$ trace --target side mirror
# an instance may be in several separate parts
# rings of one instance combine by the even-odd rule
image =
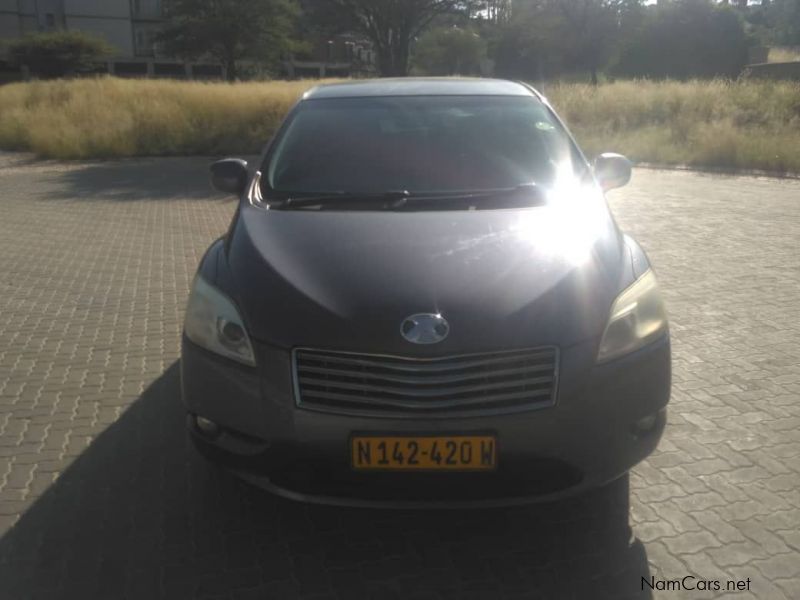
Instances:
[[[594,164],[594,173],[596,179],[604,191],[606,191],[624,186],[630,181],[632,172],[632,165],[631,161],[622,155],[614,153],[603,153],[596,158]]]
[[[240,196],[244,193],[247,182],[248,175],[247,168],[247,162],[243,160],[234,158],[226,158],[213,163],[210,168],[211,174],[211,182],[214,188],[219,191],[235,195]]]

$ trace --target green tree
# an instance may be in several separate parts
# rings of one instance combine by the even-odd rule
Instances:
[[[653,8],[639,34],[622,53],[614,72],[624,76],[682,79],[720,77],[737,77],[747,61],[748,43],[741,19],[730,6],[718,6],[711,0],[676,0]]]
[[[558,42],[560,52],[571,66],[589,71],[592,84],[596,85],[598,81],[598,70],[606,65],[617,48],[620,37],[620,16],[628,3],[623,0],[549,0],[547,9],[554,14],[557,25],[555,38]]]
[[[643,8],[641,0],[515,0],[511,6],[506,20],[497,26],[489,25],[490,55],[495,61],[498,74],[508,76],[541,79],[569,72],[588,72],[592,82],[597,82],[598,74],[618,53],[623,43],[641,24]]]
[[[800,45],[800,0],[774,0],[763,6],[766,24],[769,29],[770,39],[773,43],[785,45]]]
[[[114,50],[104,39],[81,32],[73,31],[55,31],[49,32],[29,34],[17,40],[13,40],[7,44],[8,55],[13,63],[19,66],[27,66],[35,76],[46,78],[55,78],[91,69],[94,63],[106,56],[113,54]]]
[[[514,0],[511,5],[508,18],[498,23],[488,19],[482,26],[483,35],[489,40],[489,56],[495,61],[495,73],[502,77],[540,80],[545,78],[545,74],[561,69],[554,50],[557,41],[554,33],[557,26],[545,0]]]
[[[457,75],[480,74],[482,61],[486,59],[487,44],[476,32],[470,29],[455,27],[444,27],[430,30],[421,36],[414,46],[413,55],[413,63],[428,75]]]
[[[292,39],[299,10],[296,0],[171,0],[166,6],[167,26],[159,37],[167,53],[186,58],[197,58],[208,55],[219,61],[226,68],[228,80],[236,80],[241,73],[241,61],[251,61],[261,64],[271,64],[294,45]]]
[[[736,11],[746,23],[746,31],[754,42],[766,46],[800,46],[800,0],[761,0],[760,4],[736,5]]]
[[[473,0],[306,0],[304,4],[307,10],[324,29],[335,31],[349,31],[361,34],[371,41],[377,54],[378,70],[382,76],[404,76],[408,74],[409,60],[412,42],[426,30],[435,18],[451,13],[470,14],[478,4]]]

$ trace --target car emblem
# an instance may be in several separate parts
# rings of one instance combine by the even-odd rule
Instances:
[[[449,333],[449,325],[446,319],[439,314],[422,313],[412,315],[403,320],[401,327],[401,334],[407,341],[417,344],[432,344],[440,342],[446,338]]]

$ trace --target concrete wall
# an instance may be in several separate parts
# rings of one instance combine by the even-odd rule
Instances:
[[[129,0],[64,0],[64,10],[66,17],[66,27],[70,30],[79,30],[102,37],[118,50],[118,54],[124,56],[134,56],[134,48],[132,26]]]
[[[63,7],[63,2],[60,0],[38,0],[36,4],[37,9],[35,18],[37,27],[41,30],[47,31],[59,29],[65,27],[65,17]]]
[[[129,0],[64,0],[65,12],[70,15],[81,16],[88,16],[130,19],[130,4]]]
[[[68,30],[77,30],[96,35],[105,39],[118,50],[118,55],[125,56],[133,56],[134,52],[132,26],[131,21],[124,19],[89,17],[80,17],[66,14],[66,26]]]
[[[0,0],[0,39],[11,39],[20,37],[22,34],[22,20],[19,11],[20,6],[17,0]],[[0,47],[0,54],[2,54],[2,50]]]
[[[0,12],[0,39],[11,39],[19,37],[21,34],[21,27],[19,15]]]
[[[132,10],[134,18],[160,18],[162,15],[162,0],[132,0]]]
[[[34,3],[33,0],[23,0],[19,3],[18,0],[0,0],[0,12],[7,11],[16,13],[20,8],[24,11],[33,12]]]
[[[157,46],[156,37],[161,30],[161,26],[158,22],[138,21],[134,23],[134,43],[136,56],[147,57],[161,56],[157,51]]]
[[[0,0],[0,39],[16,38],[27,33],[58,28],[85,31],[102,37],[118,50],[119,55],[134,56],[134,51],[130,0]]]
[[[17,0],[0,0],[0,13],[5,11],[17,13],[18,9],[18,4]]]

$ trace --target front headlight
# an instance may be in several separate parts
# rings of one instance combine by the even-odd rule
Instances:
[[[196,344],[208,350],[250,366],[255,366],[255,359],[251,344],[242,320],[233,302],[218,290],[209,284],[198,274],[194,280],[188,303],[184,325],[184,331],[187,338]]]
[[[600,344],[597,362],[605,362],[634,351],[655,340],[669,329],[665,307],[660,295],[655,275],[648,269],[643,275],[617,297],[612,306],[611,313]]]

